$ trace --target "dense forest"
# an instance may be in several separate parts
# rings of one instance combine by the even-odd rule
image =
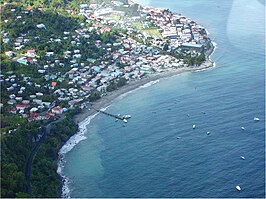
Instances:
[[[37,122],[28,123],[21,128],[17,128],[17,130],[14,134],[1,137],[1,197],[55,197],[59,195],[60,189],[60,183],[58,174],[56,172],[58,155],[56,154],[64,142],[72,135],[76,132],[77,128],[76,124],[73,121],[71,115],[66,115],[60,122],[53,124],[38,152],[34,158],[32,165],[30,183],[31,191],[27,193],[26,190],[26,183],[25,174],[26,164],[30,153],[38,142],[44,130],[44,125]]]

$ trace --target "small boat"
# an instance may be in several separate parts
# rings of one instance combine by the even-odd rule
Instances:
[[[254,121],[259,121],[260,119],[256,117],[254,117]]]
[[[178,139],[182,138],[178,136],[177,139]]]
[[[241,191],[241,187],[238,185],[237,184],[236,189],[239,191]]]
[[[196,127],[195,123],[192,127],[193,127],[194,130]]]
[[[245,160],[245,157],[243,156],[240,157],[242,158],[240,159]]]
[[[210,135],[210,134],[209,130],[206,134],[209,135]]]
[[[200,113],[205,114],[207,113],[203,111]]]
[[[127,120],[125,119],[123,119],[123,122],[127,123]]]
[[[187,113],[187,117],[190,117],[189,113],[188,115]]]
[[[119,120],[117,119],[114,121],[117,122]]]
[[[131,115],[125,115],[124,118],[127,119],[131,118]]]
[[[245,127],[242,126],[241,129],[244,130],[245,130]]]

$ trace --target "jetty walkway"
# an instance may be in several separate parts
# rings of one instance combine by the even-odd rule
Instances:
[[[124,115],[124,116],[112,114],[101,110],[95,108],[91,106],[91,108],[98,112],[102,113],[111,117],[121,120],[125,122],[127,122],[126,118],[127,119],[131,117],[132,116],[128,115]]]

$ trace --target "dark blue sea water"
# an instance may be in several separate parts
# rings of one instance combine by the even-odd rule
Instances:
[[[264,1],[250,0],[227,0],[223,1],[211,0],[181,0],[177,1],[167,0],[162,1],[153,0],[144,2],[154,6],[169,8],[191,18],[206,27],[210,33],[210,37],[216,42],[218,47],[211,58],[216,62],[216,67],[209,70],[182,74],[161,80],[152,86],[137,90],[115,101],[106,111],[113,113],[129,114],[133,116],[126,125],[104,115],[98,115],[90,122],[85,133],[86,139],[82,141],[69,152],[65,154],[66,163],[63,172],[69,179],[70,197],[194,197],[198,198],[207,197],[223,197],[238,198],[242,197],[261,198],[265,196],[265,108],[264,23]],[[254,122],[253,117],[260,117],[260,122]],[[240,192],[235,189],[238,184],[242,188]],[[192,124],[196,124],[196,129],[192,129]],[[241,156],[245,156],[245,160],[241,160]],[[240,130],[242,125],[246,130]]]

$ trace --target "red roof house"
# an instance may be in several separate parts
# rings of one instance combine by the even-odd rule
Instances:
[[[35,49],[29,49],[31,50],[27,50],[27,56],[30,57],[35,57],[36,56],[36,52]]]
[[[63,112],[62,108],[58,106],[53,108],[52,109],[52,113],[58,114],[62,114]]]
[[[16,107],[16,109],[21,110],[23,110],[29,106],[29,104],[17,104]]]

